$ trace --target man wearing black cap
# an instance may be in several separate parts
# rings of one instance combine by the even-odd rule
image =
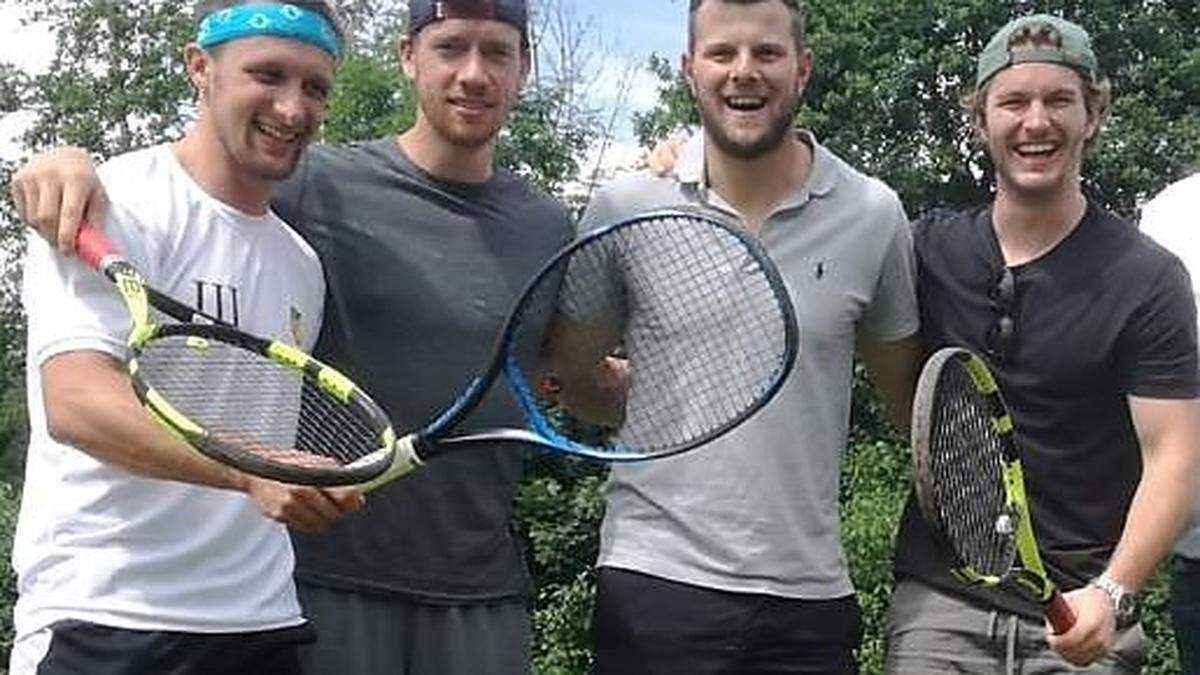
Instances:
[[[1044,626],[1040,607],[1017,596],[964,585],[950,575],[951,565],[910,499],[901,524],[895,559],[897,582],[890,607],[888,673],[994,672],[1047,673],[1136,673],[1145,657],[1145,637],[1137,623],[1135,593],[1169,550],[1186,517],[1198,467],[1196,317],[1187,275],[1179,260],[1082,194],[1080,172],[1085,148],[1095,140],[1109,103],[1108,83],[1100,77],[1088,34],[1077,25],[1050,15],[1020,17],[999,31],[980,55],[975,88],[965,104],[996,170],[996,194],[992,203],[962,212],[934,211],[915,224],[922,341],[926,350],[957,344],[987,355],[1011,410],[1024,466],[1033,523],[1047,570],[1078,618],[1074,628],[1058,636]]]
[[[526,0],[410,0],[410,26],[398,45],[401,65],[414,86],[418,107],[415,126],[396,136],[342,146],[313,147],[292,179],[274,193],[273,209],[300,232],[321,256],[327,283],[325,318],[316,353],[371,391],[399,429],[417,428],[433,418],[469,381],[483,362],[510,303],[541,262],[570,238],[574,229],[564,208],[493,165],[496,138],[529,69]],[[530,585],[514,529],[512,503],[523,457],[511,448],[493,447],[451,455],[369,496],[361,513],[320,535],[294,534],[297,579],[305,612],[318,633],[318,642],[303,655],[309,674],[510,675],[528,671],[530,628],[526,604]],[[25,170],[30,180],[55,181],[84,169],[78,153],[58,153]],[[518,422],[520,414],[502,395],[487,400],[473,416],[483,426]],[[65,204],[85,202],[69,195],[91,193],[91,184],[67,183]],[[55,230],[58,213],[36,219],[43,232]],[[79,214],[64,214],[63,222],[73,223]]]

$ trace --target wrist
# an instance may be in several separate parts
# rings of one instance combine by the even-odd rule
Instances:
[[[1130,625],[1136,621],[1138,611],[1136,593],[1130,588],[1116,579],[1106,571],[1097,577],[1088,582],[1088,587],[1097,589],[1105,594],[1113,611],[1117,626],[1122,627]]]

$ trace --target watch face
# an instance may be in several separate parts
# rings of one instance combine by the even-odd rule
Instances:
[[[1136,601],[1135,596],[1131,593],[1123,593],[1115,604],[1115,608],[1118,618],[1128,618],[1132,617],[1136,609]]]

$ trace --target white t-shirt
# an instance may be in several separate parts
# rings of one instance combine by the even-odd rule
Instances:
[[[68,618],[121,628],[205,633],[267,630],[303,623],[292,580],[293,558],[286,528],[264,517],[248,497],[236,492],[137,477],[73,447],[57,443],[47,433],[39,366],[55,355],[78,350],[95,350],[123,358],[131,319],[110,282],[75,258],[58,257],[39,236],[30,236],[22,294],[28,315],[28,394],[31,434],[23,496],[12,556],[20,595],[14,611],[17,633],[23,635]],[[119,156],[98,170],[111,201],[104,230],[154,287],[252,333],[310,349],[315,339],[323,307],[324,281],[317,255],[274,214],[250,217],[211,197],[185,173],[168,144]]]
[[[1142,212],[1141,229],[1163,246],[1175,254],[1183,263],[1191,276],[1194,296],[1200,309],[1200,214],[1200,172],[1171,185],[1144,206]],[[1176,551],[1189,558],[1200,559],[1200,500],[1195,507],[1191,524],[1177,545]]]

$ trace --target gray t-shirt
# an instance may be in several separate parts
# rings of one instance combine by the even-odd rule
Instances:
[[[402,153],[394,136],[361,144],[312,147],[293,178],[279,188],[273,206],[320,254],[327,281],[325,319],[315,353],[360,383],[386,411],[399,433],[419,428],[444,409],[487,363],[497,332],[525,283],[574,232],[564,208],[504,171],[482,184],[442,182],[420,169]],[[371,493],[364,511],[344,519],[320,535],[294,534],[298,579],[326,586],[402,593],[427,602],[459,603],[521,597],[528,592],[528,578],[514,532],[512,502],[524,458],[512,446],[471,449],[441,457],[394,484]],[[500,384],[467,421],[471,427],[522,424],[521,415]]]
[[[837,499],[842,455],[847,437],[855,337],[894,342],[918,331],[911,238],[907,218],[895,193],[878,180],[863,176],[803,133],[815,156],[810,179],[777,208],[762,227],[761,238],[788,283],[800,326],[801,346],[796,366],[776,398],[743,425],[703,449],[653,462],[614,466],[606,489],[607,502],[598,564],[720,590],[802,598],[837,598],[853,592],[840,540]],[[617,179],[599,192],[584,215],[583,228],[608,224],[646,210],[675,206],[700,206],[728,216],[736,213],[720,196],[706,187],[703,177],[703,140],[699,135],[686,146],[677,167],[677,180],[640,174]]]

